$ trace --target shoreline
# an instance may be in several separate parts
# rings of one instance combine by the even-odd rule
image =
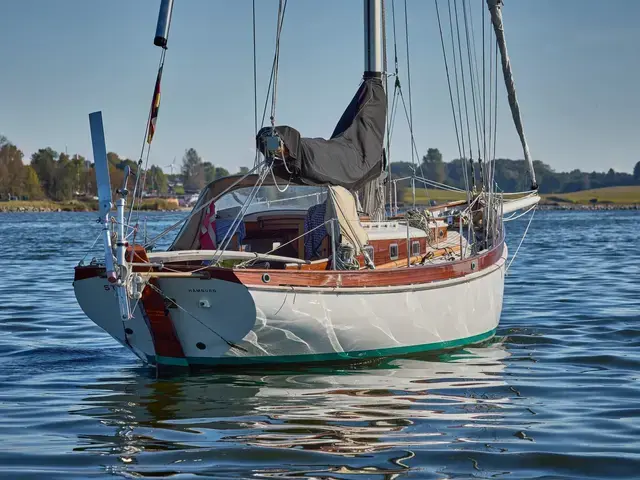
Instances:
[[[43,200],[45,201],[6,201],[0,202],[0,213],[40,213],[63,212],[98,212],[98,207],[97,202],[83,202],[79,201],[59,202]],[[184,211],[185,207],[180,207],[171,202],[157,201],[151,201],[149,202],[143,202],[140,207],[140,211],[156,211],[161,212]]]
[[[97,204],[81,202],[61,202],[45,201],[23,202],[17,201],[15,202],[0,202],[0,213],[40,213],[63,212],[98,212]],[[580,211],[603,211],[640,210],[640,204],[616,204],[612,203],[602,204],[578,204],[542,203],[538,205],[538,209],[543,210]],[[190,211],[192,207],[179,207],[172,204],[168,204],[155,202],[151,202],[140,206],[141,211],[169,212]]]
[[[563,204],[547,204],[543,203],[538,205],[538,209],[545,210],[581,211],[599,211],[640,210],[640,204]]]

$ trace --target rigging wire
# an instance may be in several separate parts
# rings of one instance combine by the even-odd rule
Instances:
[[[404,0],[405,37],[407,60],[407,73],[408,91],[409,113],[409,124],[412,146],[412,162],[414,166],[414,173],[415,171],[416,159],[419,159],[419,155],[415,141],[412,105],[411,73],[410,62],[409,38],[408,11],[407,0]],[[425,177],[422,166],[422,162],[418,162],[418,168],[422,177]],[[401,86],[399,89],[401,99],[404,105],[404,98]],[[415,187],[412,188],[413,202],[415,207]],[[428,191],[425,187],[426,194],[428,199]]]
[[[457,143],[459,155],[461,157],[463,156],[463,152],[461,148],[460,137],[454,104],[450,75],[443,33],[441,21],[438,4],[438,0],[435,0],[435,5],[439,31],[443,55],[444,61],[450,100],[451,107],[452,111]]]
[[[233,236],[236,232],[242,222],[242,220],[247,210],[255,198],[267,175],[272,169],[267,165],[259,175],[258,179],[246,201],[245,202],[234,219],[231,226],[227,231],[221,242],[219,247],[215,252],[212,259],[212,263],[219,261],[224,251],[228,246]]]
[[[497,92],[498,86],[498,57],[499,53],[496,38],[495,54],[494,69],[494,113],[493,136],[493,152],[492,156],[493,160],[492,179],[491,180],[493,185],[495,173],[496,152],[497,138],[497,128],[498,96]]]
[[[149,111],[145,128],[140,155],[137,165],[136,177],[132,197],[132,201],[128,217],[126,223],[130,223],[136,200],[137,191],[141,175],[143,175],[140,198],[138,205],[138,219],[139,217],[139,209],[142,202],[142,190],[144,190],[144,183],[146,180],[146,170],[148,166],[149,157],[151,145],[152,144],[148,143],[146,160],[144,169],[142,169],[142,165],[145,149],[147,142],[148,134],[153,112],[153,106]],[[165,45],[162,49],[158,66],[158,71],[161,76],[164,66],[167,49]],[[154,90],[154,100],[156,93],[154,88]],[[141,174],[144,170],[145,174]]]
[[[537,208],[537,204],[531,205],[528,209],[523,212],[519,213],[514,213],[508,217],[504,217],[504,222],[507,222],[519,219],[520,218],[536,208]]]
[[[403,93],[401,87],[399,90],[399,98],[401,99],[405,114],[405,117],[408,123],[410,123],[410,112],[407,108],[407,105],[405,101]],[[412,157],[415,152],[415,156],[419,156],[415,140],[414,134],[412,128],[410,128],[410,135],[412,151]],[[424,177],[421,164],[420,163],[419,168],[422,176]],[[415,166],[414,170],[415,173]],[[414,164],[415,165],[415,161]]]
[[[274,55],[270,77],[262,115],[261,126],[264,124],[269,98],[269,93],[275,91],[277,84],[277,72],[279,64],[279,45],[287,4],[287,0],[280,0],[278,14],[276,34],[276,51]],[[189,215],[169,227],[148,242],[145,247],[155,244],[159,239],[165,236],[184,222],[189,220],[194,216],[219,198],[251,174],[264,165],[264,163],[256,163],[252,169],[217,196],[196,209]],[[277,98],[275,94],[272,94],[272,102],[271,117],[272,127],[275,120],[275,109]],[[258,181],[263,180],[267,173],[267,170],[261,173]],[[255,48],[254,50],[254,63],[256,60]],[[257,98],[257,87],[256,90],[256,95],[253,99]],[[255,20],[255,9],[253,16]]]
[[[386,24],[386,4],[385,0],[381,0],[382,12],[382,34],[383,56],[383,67],[385,87],[385,99],[387,108],[386,115],[386,145],[387,177],[386,182],[389,194],[389,205],[391,209],[392,200],[391,177],[392,177],[390,143],[390,119],[388,79],[388,64],[387,47]],[[384,211],[386,218],[386,207]]]
[[[272,127],[275,127],[275,118],[277,99],[277,85],[279,68],[280,46],[280,41],[284,18],[285,11],[287,3],[287,0],[280,0],[279,3],[277,27],[274,58],[273,83],[271,106],[271,114],[270,119]]]
[[[194,210],[187,215],[170,226],[144,244],[145,249],[155,244],[159,240],[165,236],[183,223],[189,220],[227,193],[246,178],[251,175],[260,167],[265,164],[261,163],[254,167],[244,175],[233,183],[219,194],[199,207],[194,207]]]
[[[395,0],[392,0],[392,14],[393,32],[394,54],[395,73],[394,100],[392,104],[392,120],[391,131],[392,129],[397,107],[396,92],[402,101],[410,133],[411,145],[411,155],[414,175],[416,171],[416,163],[422,176],[424,176],[421,162],[417,164],[416,158],[419,158],[413,127],[412,99],[411,90],[411,78],[410,59],[407,0],[404,0],[405,39],[407,58],[408,94],[408,109],[405,101],[399,77],[397,40],[395,7]],[[412,188],[413,203],[415,207],[415,188]]]
[[[482,28],[482,96],[481,100],[482,112],[482,130],[483,148],[482,157],[485,161],[485,167],[483,171],[483,176],[482,180],[483,186],[483,190],[489,194],[485,203],[484,212],[484,216],[487,220],[487,228],[485,228],[485,245],[488,245],[489,237],[489,232],[493,225],[492,218],[493,198],[490,193],[489,179],[490,161],[487,156],[486,145],[486,72],[485,66],[486,60],[485,56],[486,44],[484,13],[484,0],[480,0],[480,20]]]
[[[475,33],[474,13],[471,7],[471,0],[466,0],[468,5],[467,9],[469,20],[470,36],[472,48],[473,61],[475,76],[475,85],[477,94],[478,116],[478,124],[482,126],[481,111],[481,95],[482,91],[481,87],[480,70],[478,66],[478,50]],[[480,19],[481,23],[483,17],[481,13]],[[483,158],[481,154],[479,158]]]
[[[432,180],[422,177],[411,175],[413,176],[408,176],[395,179],[394,178],[394,182],[399,182],[407,180],[415,180],[438,189],[451,191],[453,192],[464,193],[464,190],[454,186],[449,185]]]
[[[252,32],[253,54],[253,75],[254,97],[254,135],[257,135],[258,129],[258,105],[257,82],[257,55],[256,22],[256,7],[255,0],[252,0]],[[258,165],[259,161],[259,150],[256,145],[254,162],[254,166]]]
[[[256,261],[260,260],[259,255],[269,255],[282,248],[288,245],[320,228],[334,221],[334,219],[329,219],[298,236],[290,240],[283,244],[281,244],[263,254],[259,254],[259,253],[255,251],[256,257],[237,264],[235,268],[246,268],[252,266]]]
[[[237,349],[247,353],[246,349],[228,340],[212,328],[207,325],[193,314],[183,307],[176,302],[175,299],[170,298],[160,289],[151,283],[152,282],[147,281],[146,284],[148,286],[157,293],[161,295],[164,299],[174,305],[179,309],[191,317],[207,329],[213,333],[223,341],[231,348]]]
[[[480,18],[482,25],[482,110],[483,148],[483,155],[486,163],[488,158],[487,152],[486,123],[486,80],[485,63],[486,65],[485,54],[486,46],[485,33],[484,8],[484,0],[480,0],[481,10]],[[486,189],[489,190],[488,179],[488,175],[485,180]]]
[[[409,106],[409,126],[411,133],[412,144],[413,142],[413,122],[411,84],[411,75],[410,60],[409,41],[408,18],[407,0],[404,0],[404,9],[405,31],[405,37],[407,60],[407,82],[408,86]],[[412,162],[415,168],[416,161],[413,150],[412,151]]]
[[[533,220],[535,213],[536,209],[534,205],[531,210],[532,212],[531,216],[518,246],[513,256],[510,261],[505,270],[505,274],[508,274],[509,270],[519,251],[527,235],[530,226]]]
[[[489,190],[492,194],[495,190],[492,181],[492,171],[494,167],[494,158],[492,152],[493,126],[493,87],[494,83],[493,79],[494,71],[494,53],[493,51],[495,43],[491,38],[491,32],[489,35],[489,97],[488,124],[488,147],[487,156],[489,167],[489,176],[488,174]]]
[[[460,61],[460,65],[462,84],[463,100],[465,113],[465,117],[467,132],[467,136],[470,158],[473,158],[471,142],[471,137],[469,121],[468,104],[467,100],[466,87],[466,80],[464,70],[464,63],[462,57],[462,47],[460,33],[459,17],[457,5],[457,0],[454,0],[454,9],[456,20],[456,31],[458,47],[458,56]]]
[[[265,119],[269,101],[269,96],[272,90],[274,79],[275,71],[277,67],[278,60],[274,53],[274,58],[272,62],[270,77],[268,85],[260,124],[261,129],[264,125]],[[276,34],[279,42],[279,32],[282,28],[282,23],[278,22],[276,30]],[[284,15],[286,11],[287,1],[285,0],[282,9],[282,22],[284,19]]]
[[[392,15],[394,58],[394,74],[395,78],[394,85],[394,92],[392,102],[390,125],[388,138],[389,144],[390,144],[395,123],[395,115],[397,114],[398,96],[398,91],[400,87],[398,54],[397,45],[397,41],[395,9],[395,0],[392,0],[391,4],[392,10]]]
[[[478,157],[480,157],[480,141],[477,109],[476,100],[476,91],[474,79],[474,71],[472,63],[472,59],[473,55],[471,47],[469,22],[467,11],[467,0],[462,0],[463,16],[465,31],[467,53],[469,68],[470,85],[471,91],[474,121],[475,121],[476,138]],[[475,50],[475,43],[474,45],[474,52]],[[476,63],[476,70],[477,68],[477,61]],[[476,74],[475,78],[477,78]]]
[[[456,91],[456,96],[458,111],[458,118],[461,135],[462,154],[460,158],[462,167],[462,175],[464,179],[465,190],[467,191],[467,200],[470,200],[469,188],[468,167],[465,158],[466,151],[465,138],[463,126],[462,111],[460,91],[458,70],[454,36],[453,27],[453,21],[451,5],[451,0],[447,0],[448,7],[449,27],[451,41],[453,60]]]

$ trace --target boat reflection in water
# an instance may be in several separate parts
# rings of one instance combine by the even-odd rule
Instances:
[[[267,476],[288,473],[296,466],[283,469],[281,465],[305,465],[297,474],[326,473],[362,473],[395,475],[409,468],[406,462],[418,450],[464,449],[467,444],[481,444],[483,449],[492,441],[487,429],[505,420],[513,394],[504,380],[504,360],[509,354],[501,344],[496,343],[483,348],[471,348],[435,358],[421,357],[382,360],[372,364],[329,369],[317,367],[294,371],[247,371],[166,379],[151,378],[141,370],[130,371],[122,378],[108,379],[87,388],[94,390],[75,413],[97,419],[105,433],[81,435],[76,450],[118,456],[120,473],[165,474],[213,469],[218,475],[241,471]],[[336,462],[335,454],[344,459]],[[308,469],[316,464],[320,469]]]

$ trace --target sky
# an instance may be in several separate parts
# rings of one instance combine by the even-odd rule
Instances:
[[[161,49],[152,45],[160,0],[1,0],[0,17],[0,132],[25,152],[25,162],[34,151],[47,146],[92,158],[88,119],[88,113],[102,109],[108,150],[136,160],[140,155]],[[636,26],[640,13],[639,0],[507,0],[503,12],[507,41],[525,129],[532,156],[560,170],[632,171],[640,153],[640,29]],[[253,164],[255,144],[252,27],[252,2],[248,0],[176,0],[162,84],[162,100],[149,162],[168,170],[175,157],[178,165],[186,149],[194,147],[204,160],[233,171]],[[356,90],[363,71],[363,0],[291,0],[288,4],[281,41],[276,123],[292,125],[308,137],[328,136]],[[414,136],[420,156],[430,147],[440,148],[445,160],[459,157],[433,0],[407,0]],[[262,112],[273,55],[278,0],[257,0],[257,36],[258,100]],[[522,158],[522,150],[508,110],[505,91],[500,81],[497,145],[497,157]],[[411,161],[410,133],[400,112],[393,132],[391,161]],[[408,101],[403,0],[395,0],[400,77]],[[469,0],[476,39],[480,43],[482,0]],[[387,36],[391,70],[393,66],[391,1],[387,0]],[[439,0],[440,15],[446,15],[447,0]],[[445,40],[450,43],[445,16]]]

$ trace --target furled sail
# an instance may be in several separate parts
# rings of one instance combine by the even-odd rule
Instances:
[[[362,203],[363,211],[367,213],[372,221],[383,221],[385,217],[385,203],[383,182],[384,180],[382,176],[379,177],[365,184],[360,193],[362,197]]]
[[[537,184],[532,160],[524,132],[519,106],[517,99],[510,61],[507,50],[504,28],[501,11],[503,4],[503,0],[486,0],[491,16],[491,18],[501,55],[503,74],[512,116],[523,148],[525,159],[528,163],[532,182],[532,188],[537,188]]]
[[[311,185],[338,185],[353,191],[359,189],[369,181],[380,176],[383,168],[383,141],[385,129],[386,107],[385,93],[381,78],[373,76],[364,79],[358,90],[337,124],[330,139],[301,137],[301,133],[289,126],[276,126],[275,131],[284,146],[284,157],[274,162],[273,167],[274,172],[278,177],[289,179],[293,182]],[[271,127],[264,127],[257,135],[258,148],[265,153],[266,136],[271,135]]]

